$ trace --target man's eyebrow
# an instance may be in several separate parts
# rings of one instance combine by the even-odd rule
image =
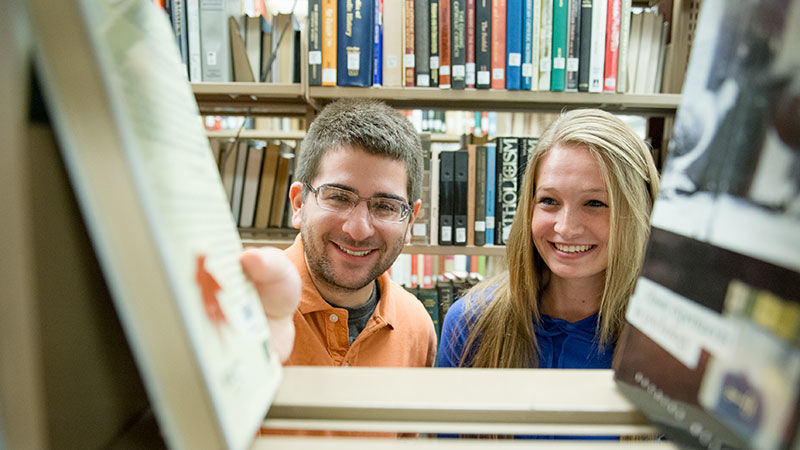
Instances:
[[[378,192],[371,197],[376,198],[381,198],[394,199],[405,203],[409,203],[406,199],[401,196],[395,195],[397,194]],[[329,187],[333,187],[348,191],[360,196],[360,194],[354,189],[352,187],[336,183],[327,183],[320,186],[320,187],[325,186]]]

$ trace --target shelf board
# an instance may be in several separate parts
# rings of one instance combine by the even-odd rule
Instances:
[[[311,109],[305,98],[303,87],[300,83],[261,83],[247,82],[225,83],[190,83],[201,113],[207,115],[270,115],[293,116],[306,116]]]
[[[275,140],[287,140],[300,141],[304,139],[305,135],[305,131],[286,131],[264,130],[242,130],[239,136],[242,139]],[[231,139],[235,138],[237,133],[236,130],[225,130],[223,131],[207,131],[206,133],[209,138],[216,139]]]
[[[474,255],[505,256],[505,247],[492,245],[488,246],[454,246],[422,245],[406,245],[402,252],[406,254],[458,255]],[[292,244],[293,240],[281,239],[242,238],[242,244],[246,247],[258,247],[269,246],[284,249],[288,247]]]
[[[395,107],[412,109],[423,108],[465,110],[533,111],[560,111],[566,109],[593,107],[620,113],[652,115],[671,115],[675,113],[680,102],[680,94],[628,94],[565,92],[553,92],[502,90],[486,90],[470,89],[460,90],[429,88],[390,88],[376,87],[370,88],[348,87],[309,87],[309,98],[321,106],[339,98],[348,97],[368,98],[381,100]]]

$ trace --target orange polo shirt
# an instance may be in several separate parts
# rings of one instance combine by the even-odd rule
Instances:
[[[331,305],[322,298],[313,283],[305,261],[302,241],[299,233],[293,244],[284,251],[300,273],[302,288],[301,299],[293,320],[296,330],[295,342],[291,355],[284,365],[366,366],[417,367],[434,366],[437,345],[436,336],[431,318],[420,301],[395,282],[385,273],[378,278],[380,293],[376,308],[363,330],[351,345],[348,338],[348,311]]]

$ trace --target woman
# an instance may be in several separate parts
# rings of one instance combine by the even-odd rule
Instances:
[[[437,362],[439,367],[554,368],[610,368],[614,346],[623,326],[626,305],[634,289],[643,258],[649,230],[649,217],[658,189],[658,173],[646,144],[623,122],[605,111],[590,109],[565,112],[544,132],[529,162],[521,190],[517,211],[506,246],[507,271],[477,285],[451,307],[444,321]]]

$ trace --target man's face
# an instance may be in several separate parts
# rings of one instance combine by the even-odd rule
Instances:
[[[324,283],[328,289],[347,292],[360,289],[370,284],[391,266],[410,237],[410,225],[413,221],[414,213],[400,223],[386,222],[371,217],[366,201],[360,201],[352,211],[345,213],[329,211],[320,207],[313,192],[308,192],[304,200],[299,192],[302,186],[295,182],[290,193],[294,210],[292,221],[293,225],[300,228],[308,267],[316,283]],[[407,183],[407,170],[404,163],[382,156],[372,155],[350,146],[328,152],[321,160],[318,175],[309,184],[316,189],[324,185],[330,185],[351,191],[363,198],[374,197],[390,197],[408,202]]]

